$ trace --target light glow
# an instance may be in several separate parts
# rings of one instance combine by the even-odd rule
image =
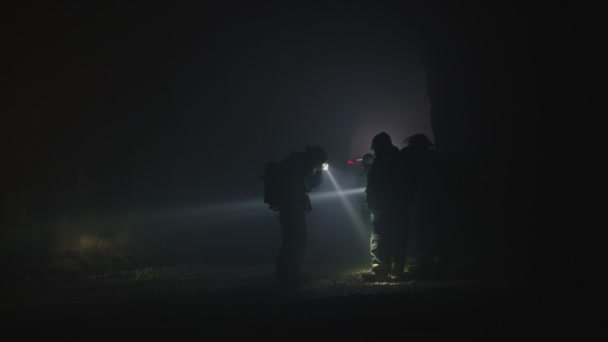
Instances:
[[[346,211],[354,226],[362,240],[366,240],[369,234],[368,234],[366,226],[360,216],[355,209],[350,201],[346,196],[347,194],[360,193],[364,192],[364,188],[350,190],[346,192],[342,190],[342,188],[336,180],[330,171],[328,171],[328,176],[338,195],[343,204]]]

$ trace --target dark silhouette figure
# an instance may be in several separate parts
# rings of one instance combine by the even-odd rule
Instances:
[[[416,263],[408,268],[409,275],[423,277],[437,276],[439,259],[438,250],[438,202],[441,181],[439,157],[432,147],[433,145],[425,134],[416,134],[406,139],[407,146],[400,150],[400,159],[403,178],[401,182],[404,219],[405,228],[409,239],[413,242],[410,246],[414,246]]]
[[[355,188],[367,188],[367,180],[368,174],[375,157],[372,153],[368,153],[363,156],[361,166],[362,164],[362,169],[356,177],[355,184]],[[370,227],[372,222],[372,215],[367,205],[365,191],[359,198],[359,210],[362,220],[367,227]]]
[[[269,204],[271,209],[278,211],[281,231],[281,245],[275,270],[278,281],[281,286],[298,286],[301,282],[301,260],[306,247],[307,234],[306,215],[312,208],[308,192],[315,187],[320,184],[323,166],[327,161],[328,157],[326,152],[318,146],[306,146],[305,151],[291,152],[291,154],[279,163],[270,163],[266,165],[265,186],[265,202]]]
[[[390,273],[402,274],[404,269],[406,244],[404,226],[402,222],[400,184],[401,175],[399,168],[399,149],[393,145],[390,136],[383,131],[373,138],[371,149],[375,152],[375,159],[369,171],[366,192],[366,200],[368,207],[372,214],[372,232],[370,249],[372,260],[372,269],[363,275],[364,280],[373,281],[388,279]]]

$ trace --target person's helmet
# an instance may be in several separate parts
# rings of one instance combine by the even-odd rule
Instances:
[[[369,153],[368,153],[363,156],[362,161],[363,166],[371,166],[375,158],[373,154]]]
[[[312,161],[317,165],[321,165],[327,162],[328,160],[328,156],[325,150],[317,146],[311,146],[307,145],[305,149],[305,153],[309,155]]]
[[[381,132],[374,137],[372,141],[371,149],[375,151],[392,146],[392,140],[390,136],[386,133],[385,132]]]
[[[420,133],[411,136],[407,138],[404,142],[413,147],[416,148],[426,149],[432,146],[433,146],[433,144],[426,135]]]

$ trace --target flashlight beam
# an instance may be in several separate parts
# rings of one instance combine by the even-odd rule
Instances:
[[[127,215],[119,219],[135,224],[159,221],[179,219],[188,219],[210,217],[221,215],[225,218],[239,218],[243,216],[239,215],[232,215],[238,213],[242,214],[246,212],[249,214],[259,213],[271,213],[260,198],[251,198],[249,199],[238,200],[202,205],[198,205],[154,212]],[[310,194],[311,201],[320,201],[333,200],[339,197],[341,198],[362,193],[366,189],[362,188],[355,189],[330,191]]]
[[[319,193],[311,194],[310,196],[311,200],[318,200],[333,199],[338,197],[354,195],[361,194],[365,191],[365,188],[357,188],[355,189],[351,189],[344,191],[340,190],[332,191],[328,191]]]
[[[360,216],[354,208],[352,204],[346,197],[347,193],[350,194],[361,193],[365,190],[362,188],[347,191],[343,191],[341,187],[336,180],[329,170],[327,172],[330,180],[335,188],[337,192],[339,197],[343,204],[348,215],[352,221],[355,228],[362,239],[365,240],[366,238],[367,229]]]

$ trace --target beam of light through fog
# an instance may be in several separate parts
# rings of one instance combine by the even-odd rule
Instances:
[[[328,168],[327,172],[328,176],[338,195],[343,204],[346,211],[349,217],[352,221],[361,239],[366,239],[366,228],[360,216],[346,196],[347,192],[343,191],[341,187],[334,177],[331,171]],[[366,189],[360,187],[359,189],[355,189],[353,193],[360,194]]]
[[[328,191],[319,193],[315,193],[310,195],[311,200],[317,201],[322,200],[334,199],[337,197],[343,198],[346,196],[356,195],[364,192],[366,188],[358,188],[346,190],[336,189],[336,191]]]
[[[268,208],[267,204],[263,203],[262,198],[249,198],[251,199],[237,200],[214,204],[202,205],[162,212],[134,215],[126,218],[127,222],[140,224],[166,220],[185,219],[222,220],[220,221],[241,220],[252,217],[267,215],[273,213]],[[333,200],[340,198],[351,218],[356,218],[356,214],[350,203],[345,197],[363,193],[364,188],[351,189],[343,191],[338,184],[332,175],[328,171],[328,174],[336,190],[310,194],[311,201],[318,202]]]

